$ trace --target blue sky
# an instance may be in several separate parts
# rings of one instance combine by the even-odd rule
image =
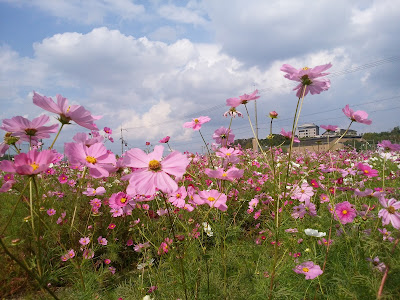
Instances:
[[[51,97],[61,94],[73,103],[83,105],[95,115],[104,115],[97,123],[99,128],[107,126],[114,130],[115,143],[107,146],[118,153],[120,149],[120,130],[122,125],[124,138],[129,146],[143,148],[146,140],[155,144],[166,135],[171,136],[171,146],[178,150],[201,151],[202,141],[197,132],[182,128],[182,124],[197,116],[208,115],[212,120],[203,127],[202,131],[207,141],[211,141],[213,131],[230,123],[222,115],[227,109],[224,100],[259,89],[261,98],[257,101],[259,136],[263,139],[269,132],[269,121],[266,116],[272,109],[280,114],[274,125],[274,132],[290,129],[297,99],[292,89],[295,85],[284,78],[279,68],[286,62],[297,68],[332,63],[331,88],[319,95],[307,96],[304,102],[300,123],[331,124],[346,128],[349,122],[341,110],[345,105],[367,111],[373,121],[371,126],[356,124],[351,127],[360,132],[387,131],[399,125],[400,99],[399,73],[400,61],[398,30],[400,26],[400,0],[318,1],[311,5],[310,1],[220,0],[177,1],[95,0],[0,0],[0,105],[0,120],[19,115],[31,119],[45,113],[32,103],[32,91]],[[247,119],[235,118],[232,125],[233,133],[239,138],[251,137],[252,133]],[[84,128],[74,125],[67,128],[55,147],[59,150],[78,132],[85,132]],[[254,123],[254,105],[250,104],[249,109]]]

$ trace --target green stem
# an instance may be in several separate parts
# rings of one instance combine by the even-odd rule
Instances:
[[[171,218],[169,205],[165,196],[163,196],[163,197],[166,207],[169,220],[171,229],[173,236],[173,241],[176,242],[176,249],[178,254],[180,264],[180,268],[181,272],[182,283],[184,287],[185,299],[188,300],[186,283],[185,274],[183,260],[183,255],[181,254],[179,242],[178,244],[176,241],[175,227],[174,229],[172,218]]]
[[[207,151],[209,155],[209,159],[212,166],[214,169],[214,167],[210,151],[204,138],[200,130],[199,131],[199,132],[201,136],[206,147]]]
[[[46,284],[43,284],[41,280],[36,274],[31,271],[19,260],[8,250],[1,237],[0,238],[0,243],[5,253],[13,260],[23,269],[26,271],[31,278],[36,280],[41,288],[44,288],[54,299],[59,300],[59,298],[48,288]]]
[[[83,182],[87,172],[87,167],[85,167],[81,177],[80,182],[78,189],[76,198],[75,199],[75,206],[73,215],[71,223],[70,230],[72,230],[76,214],[78,204],[78,200],[80,197],[81,189],[82,191]]]
[[[352,119],[348,127],[344,133],[339,137],[340,138],[336,140],[328,150],[329,152],[337,143],[338,145],[338,143],[347,133],[350,128],[350,127],[354,121]]]
[[[63,122],[57,134],[50,147],[48,148],[51,149],[52,149],[55,143],[55,142],[57,139],[64,125]]]
[[[40,243],[41,237],[41,225],[42,219],[41,221],[40,205],[39,194],[37,185],[35,177],[33,175],[32,179],[35,190],[36,200],[36,205],[38,209],[38,222],[37,235],[36,240],[37,238],[38,256],[38,272],[40,279],[42,276],[42,256],[41,241]]]
[[[0,235],[1,236],[3,235],[11,221],[15,213],[19,203],[20,203],[23,196],[23,194],[28,186],[29,182],[27,182],[24,187],[22,191],[21,192],[20,196],[17,201],[17,202],[14,207],[10,217],[7,222],[5,226],[1,232]]]

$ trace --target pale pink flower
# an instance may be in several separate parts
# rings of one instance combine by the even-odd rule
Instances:
[[[54,150],[44,150],[40,152],[35,150],[31,150],[27,153],[23,153],[19,154],[14,157],[14,162],[4,160],[0,162],[0,169],[6,172],[15,173],[22,175],[32,175],[40,173],[45,171],[54,160],[57,156],[58,153]]]
[[[87,190],[81,193],[86,195],[88,196],[92,196],[103,195],[106,191],[104,187],[99,187],[95,189],[93,188],[87,188]]]
[[[89,244],[90,242],[90,238],[88,237],[82,237],[84,238],[80,238],[79,243],[84,246]]]
[[[296,185],[293,190],[293,193],[291,197],[292,199],[296,199],[302,202],[307,201],[305,202],[309,201],[314,194],[313,189],[312,185],[311,187],[307,182],[303,182],[301,186]]]
[[[227,209],[226,203],[227,199],[227,197],[225,194],[221,193],[217,190],[203,190],[205,191],[200,191],[199,190],[198,195],[194,195],[194,197],[193,201],[198,205],[207,204],[211,207],[215,207],[222,211],[226,211]]]
[[[243,176],[244,171],[243,169],[239,169],[235,167],[233,167],[225,171],[223,168],[219,168],[215,170],[209,169],[205,169],[204,173],[210,177],[219,179],[224,180],[232,181]]]
[[[169,194],[169,198],[168,201],[176,207],[181,208],[183,208],[185,205],[186,204],[185,199],[187,195],[186,189],[185,186],[181,186],[174,192]]]
[[[102,237],[103,236],[99,236],[98,238],[98,242],[100,245],[104,245],[104,246],[108,244],[108,243],[107,239]]]
[[[184,123],[183,127],[186,128],[191,128],[196,131],[199,130],[200,130],[202,124],[209,122],[211,119],[207,116],[201,116],[197,118],[195,118],[190,122],[188,122]]]
[[[319,265],[315,265],[312,261],[306,261],[308,262],[304,262],[301,264],[296,266],[293,270],[295,272],[299,274],[304,274],[306,280],[315,278],[322,274],[323,274],[323,272],[320,267]]]
[[[107,150],[103,144],[99,143],[94,144],[88,148],[84,144],[80,143],[65,143],[65,153],[69,160],[72,165],[77,164],[81,164],[89,168],[89,173],[93,178],[109,177],[109,169],[111,169],[116,162],[115,155]]]
[[[289,139],[293,138],[292,137],[292,132],[290,131],[286,132],[282,127],[280,134],[285,137]],[[298,143],[301,141],[296,137],[294,137],[293,142]]]
[[[320,125],[320,127],[324,129],[328,132],[333,132],[337,130],[338,126],[332,125]]]
[[[352,121],[369,125],[373,122],[372,121],[367,119],[369,114],[364,111],[358,110],[359,111],[354,111],[348,107],[350,106],[346,104],[345,108],[342,109],[343,113]]]
[[[297,90],[296,96],[300,98],[303,94],[303,92],[305,97],[310,90],[311,95],[319,94],[323,91],[328,90],[330,86],[330,80],[325,78],[319,78],[327,75],[330,73],[321,73],[333,66],[329,62],[329,64],[318,66],[311,68],[305,67],[298,70],[288,64],[284,64],[280,69],[282,71],[288,73],[283,76],[290,80],[301,82],[292,90]],[[305,89],[305,91],[302,90]]]
[[[230,106],[235,108],[241,104],[247,104],[248,101],[255,100],[261,97],[256,94],[258,94],[258,90],[255,90],[254,92],[249,95],[247,94],[240,95],[239,98],[230,98],[226,100],[227,107],[228,106]]]
[[[89,136],[85,133],[77,133],[73,138],[73,139],[75,142],[84,144],[88,147],[89,147],[94,144],[98,143],[102,143],[104,139],[104,137],[100,135],[93,136],[91,137]]]
[[[56,210],[52,208],[47,210],[47,214],[50,216],[52,216],[56,214]]]
[[[227,147],[227,145],[229,145],[233,143],[235,135],[233,134],[231,129],[220,127],[219,129],[215,130],[215,131],[212,137],[218,145],[219,144],[223,146],[221,147]]]
[[[140,149],[137,148],[127,151],[124,157],[124,162],[127,166],[137,168],[131,175],[129,181],[129,185],[126,191],[130,194],[153,195],[156,191],[158,189],[166,193],[172,193],[178,189],[178,184],[169,176],[172,175],[177,178],[181,178],[185,172],[189,162],[187,156],[176,151],[174,151],[163,159],[162,156],[164,149],[162,145],[157,145],[152,153],[147,154]]]
[[[232,117],[233,118],[237,117],[235,116],[242,117],[243,117],[243,114],[237,110],[236,109],[235,107],[232,107],[222,115],[225,117],[229,116],[228,115]]]
[[[49,138],[51,133],[57,132],[58,124],[54,124],[49,126],[45,126],[43,125],[50,121],[49,116],[43,115],[36,118],[31,121],[21,116],[16,116],[11,119],[4,119],[3,124],[0,128],[1,129],[11,133],[12,136],[20,137],[21,140],[29,142],[36,144],[40,139]]]
[[[63,124],[70,124],[70,121],[73,121],[79,125],[85,128],[92,130],[98,130],[97,126],[93,122],[101,118],[101,116],[92,116],[90,112],[86,110],[83,106],[77,105],[68,105],[68,100],[60,95],[57,95],[57,104],[50,98],[45,97],[47,96],[42,96],[34,92],[33,99],[33,103],[38,106],[50,112],[58,114],[59,116],[58,120]]]
[[[399,229],[400,229],[400,202],[393,198],[389,199],[387,199],[383,196],[379,197],[379,201],[384,208],[379,211],[378,216],[383,219],[382,220],[382,226],[384,226],[390,223],[391,223],[394,228]]]

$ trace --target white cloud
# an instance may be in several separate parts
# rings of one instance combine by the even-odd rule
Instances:
[[[167,5],[163,5],[158,8],[158,12],[160,16],[164,18],[175,22],[188,24],[199,25],[205,25],[209,22],[201,15],[205,13],[192,5],[190,5],[185,7],[173,5],[172,3]]]

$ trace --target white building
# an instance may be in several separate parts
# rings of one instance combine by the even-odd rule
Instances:
[[[309,123],[298,126],[298,137],[301,138],[306,138],[315,137],[319,135],[319,126],[318,126],[313,123]]]

